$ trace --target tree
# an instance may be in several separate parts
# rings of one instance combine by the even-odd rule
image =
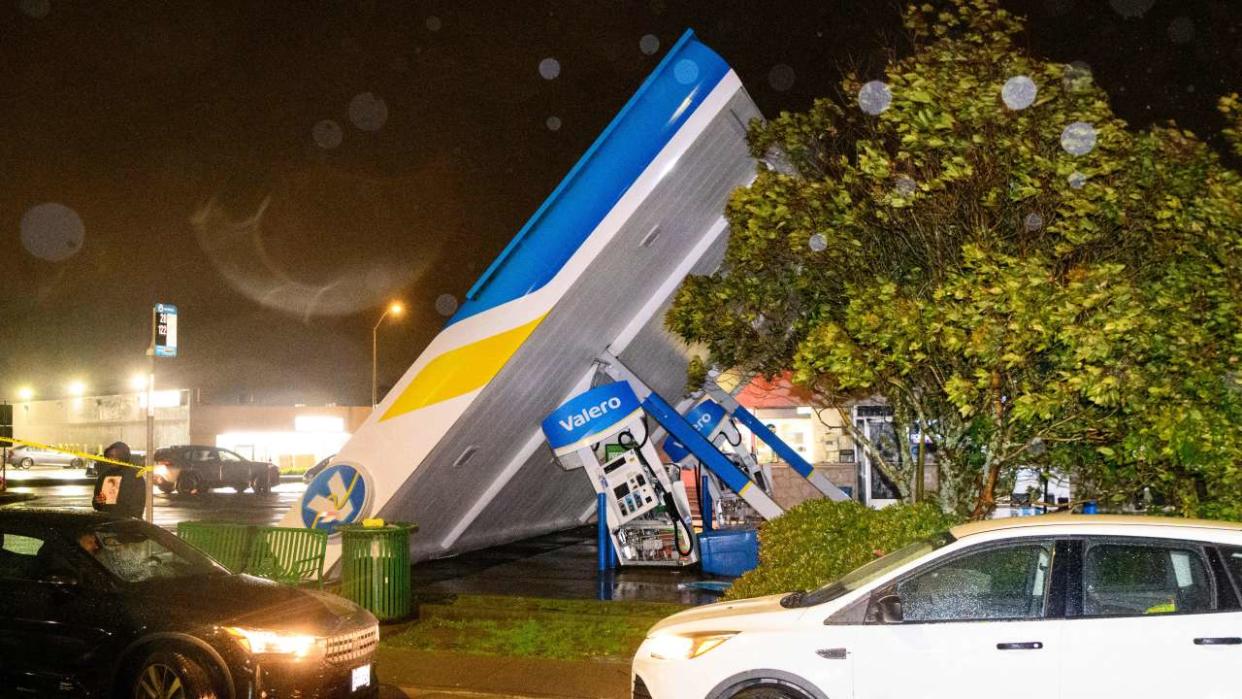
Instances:
[[[792,368],[797,382],[814,389],[826,409],[842,410],[857,400],[878,397],[892,406],[897,422],[919,429],[937,455],[942,503],[975,518],[988,515],[1021,467],[1071,475],[1079,495],[1119,503],[1148,487],[1181,513],[1242,517],[1242,393],[1238,370],[1242,347],[1242,181],[1203,141],[1171,124],[1137,132],[1117,117],[1087,71],[1037,59],[1020,48],[1022,21],[990,0],[952,0],[907,9],[903,17],[913,51],[891,62],[881,82],[848,75],[839,98],[817,100],[809,110],[750,125],[752,153],[766,164],[751,185],[735,192],[726,209],[732,236],[720,271],[684,282],[665,323],[688,341],[704,343],[716,365],[771,375]],[[878,463],[909,495],[918,464],[904,448],[898,463]],[[1237,98],[1221,101],[1227,117],[1237,119]]]

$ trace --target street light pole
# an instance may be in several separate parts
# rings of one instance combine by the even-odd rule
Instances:
[[[403,310],[402,304],[395,302],[391,302],[386,308],[373,327],[372,336],[372,363],[371,402],[372,408],[378,404],[378,363],[377,340],[378,330],[385,319],[391,314],[397,316],[401,314]]]

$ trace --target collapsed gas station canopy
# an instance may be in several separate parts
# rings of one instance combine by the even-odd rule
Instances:
[[[594,514],[594,491],[583,474],[561,469],[545,443],[539,422],[567,399],[591,386],[597,357],[610,352],[654,390],[671,398],[683,394],[688,348],[664,329],[663,318],[674,292],[687,275],[714,272],[722,258],[728,234],[722,212],[730,192],[752,180],[756,168],[745,141],[747,124],[761,115],[728,65],[688,31],[468,293],[465,302],[286,517],[282,525],[329,528],[367,516],[418,522],[421,530],[411,543],[416,560],[444,556],[576,526]]]

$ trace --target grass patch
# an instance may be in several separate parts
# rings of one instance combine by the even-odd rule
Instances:
[[[422,650],[459,652],[480,655],[501,655],[572,660],[605,659],[629,660],[643,639],[648,629],[661,618],[686,608],[678,605],[650,603],[598,602],[583,600],[548,600],[525,598],[479,597],[459,597],[452,606],[465,618],[450,618],[435,616],[421,620],[382,642],[385,646]],[[529,616],[515,615],[511,618],[470,617],[469,611],[477,608],[482,615],[490,608],[512,612],[529,612]]]

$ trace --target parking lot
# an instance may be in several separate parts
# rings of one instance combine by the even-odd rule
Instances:
[[[259,525],[276,524],[292,503],[296,501],[305,488],[300,477],[288,477],[268,495],[258,495],[250,491],[238,495],[227,487],[196,496],[155,492],[155,524],[173,531],[179,521],[219,521]],[[34,495],[35,499],[22,506],[90,507],[93,487],[82,471],[54,467],[36,466],[26,471],[8,470],[8,492]]]

